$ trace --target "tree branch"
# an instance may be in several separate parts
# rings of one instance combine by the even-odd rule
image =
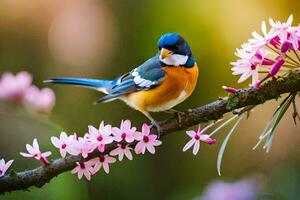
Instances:
[[[224,114],[233,111],[233,110],[247,106],[263,104],[265,101],[279,98],[281,94],[288,93],[296,93],[300,91],[300,71],[291,72],[287,77],[285,77],[271,80],[265,84],[259,89],[250,88],[238,90],[238,92],[208,104],[192,109],[185,110],[180,116],[182,121],[179,124],[178,117],[174,116],[164,121],[159,122],[161,129],[161,136],[164,136],[170,133],[180,130],[184,130],[190,127],[198,124],[202,122],[206,122],[210,120],[216,120],[222,118]],[[50,181],[54,177],[75,167],[77,162],[81,162],[104,154],[108,154],[112,149],[116,148],[116,143],[113,143],[109,145],[108,144],[104,153],[96,152],[91,153],[88,158],[84,159],[80,156],[70,156],[54,160],[48,164],[34,169],[16,173],[17,172],[12,171],[0,179],[0,194],[11,191],[20,190],[26,190],[31,186],[41,187]],[[157,132],[153,127],[152,132]]]

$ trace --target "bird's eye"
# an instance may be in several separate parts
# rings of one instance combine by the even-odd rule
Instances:
[[[178,46],[174,46],[173,50],[174,49],[176,51],[180,50],[179,49]]]

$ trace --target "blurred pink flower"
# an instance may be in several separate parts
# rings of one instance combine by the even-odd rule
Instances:
[[[107,144],[109,144],[113,142],[113,138],[111,135],[112,131],[111,129],[111,125],[105,125],[103,121],[100,124],[99,129],[96,129],[96,128],[92,126],[88,126],[89,132],[87,135],[87,137],[91,142],[92,143],[97,146],[99,151],[102,152],[104,152],[106,143]]]
[[[12,165],[13,161],[14,160],[11,160],[6,163],[5,164],[5,160],[3,159],[1,159],[0,162],[0,177],[4,176],[9,167]]]
[[[125,141],[128,143],[130,143],[134,141],[134,135],[136,131],[136,129],[135,127],[131,127],[131,122],[132,121],[128,120],[123,121],[123,119],[120,126],[120,128],[116,127],[113,127],[112,129],[114,136],[114,140],[118,142]]]
[[[35,86],[31,86],[31,87],[27,89],[24,97],[25,103],[29,105],[31,107],[39,112],[44,113],[49,113],[54,106],[55,104],[55,95],[53,91],[49,88],[44,88],[40,90]]]
[[[26,148],[28,152],[29,153],[26,153],[20,152],[20,156],[21,155],[24,157],[31,157],[36,159],[40,161],[44,164],[46,164],[50,162],[45,158],[51,155],[52,153],[49,151],[48,151],[41,153],[40,148],[39,150],[39,145],[36,138],[33,140],[33,144],[32,146],[28,144],[26,144]]]
[[[133,148],[130,148],[128,144],[127,145],[125,144],[117,144],[118,147],[110,152],[110,155],[113,156],[119,155],[118,156],[119,161],[122,161],[124,156],[124,155],[130,160],[132,160],[133,159],[131,151],[129,151]]]
[[[61,132],[60,136],[59,138],[52,136],[51,139],[52,144],[56,147],[59,148],[60,153],[63,158],[65,158],[66,154],[69,150],[74,140],[74,135],[68,136],[67,135],[65,132]]]
[[[85,176],[87,180],[91,180],[91,177],[93,169],[94,162],[90,160],[91,161],[89,161],[82,163],[76,162],[76,166],[77,165],[71,172],[73,174],[77,173],[78,177],[78,179],[81,179],[83,175]]]
[[[195,199],[204,200],[251,200],[256,199],[255,197],[257,196],[258,192],[259,192],[255,182],[254,181],[246,180],[242,180],[237,182],[231,183],[229,183],[221,181],[217,181],[213,182],[206,187],[201,197]]]
[[[16,76],[9,72],[4,73],[1,78],[0,81],[0,99],[5,99],[22,100],[23,97],[27,89],[31,86],[32,80],[32,75],[27,72],[24,71],[17,73]]]
[[[195,156],[198,152],[200,147],[200,141],[202,141],[208,144],[214,144],[216,143],[216,139],[213,139],[208,136],[209,135],[204,134],[213,124],[213,123],[207,126],[202,130],[199,124],[197,131],[192,131],[194,130],[188,131],[186,131],[187,135],[192,138],[184,147],[183,150],[184,152],[191,148],[193,145],[193,153]]]
[[[157,135],[151,134],[150,133],[150,128],[147,124],[143,124],[142,128],[142,132],[136,132],[135,137],[135,139],[139,141],[136,145],[135,148],[135,152],[138,154],[142,153],[143,154],[144,154],[146,149],[152,154],[156,153],[155,152],[155,146],[158,146],[162,144],[162,142],[158,140],[157,139]]]
[[[115,163],[116,161],[116,159],[107,155],[103,156],[101,156],[97,158],[92,159],[91,162],[95,163],[93,170],[92,169],[93,173],[91,174],[94,174],[98,172],[103,165],[104,172],[105,171],[108,175],[109,171],[109,164]]]

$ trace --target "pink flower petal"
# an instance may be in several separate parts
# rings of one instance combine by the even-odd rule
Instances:
[[[39,147],[36,137],[33,141],[33,147],[35,150],[36,151],[40,151],[39,148]]]
[[[83,176],[83,170],[79,170],[78,173],[78,179],[81,179]]]
[[[118,147],[119,148],[116,148],[110,152],[110,155],[114,156],[119,155],[122,150]]]
[[[146,148],[144,143],[141,141],[140,142],[139,141],[135,147],[135,152],[138,154],[142,153],[143,155],[145,152],[145,148]]]
[[[192,130],[188,131],[186,131],[186,133],[189,137],[194,138],[196,134],[196,132]]]
[[[149,135],[150,131],[150,127],[146,124],[144,123],[142,127],[142,133],[145,135]]]
[[[4,171],[8,171],[7,170],[12,164],[14,160],[10,160],[5,164]]]
[[[97,136],[95,135],[98,135],[98,130],[94,127],[90,125],[88,126],[89,134]]]
[[[103,168],[106,173],[109,174],[109,165],[106,163],[101,164],[103,165]]]
[[[200,142],[199,141],[195,141],[195,143],[193,149],[193,153],[195,156],[198,152],[200,147]]]
[[[47,157],[51,155],[52,153],[49,151],[45,151],[47,152],[43,152],[41,155],[45,157]]]
[[[133,159],[132,154],[129,149],[125,149],[124,152],[126,156],[129,160],[132,160]]]
[[[59,150],[62,157],[65,158],[66,157],[66,153],[67,153],[66,149],[61,149]]]
[[[74,174],[78,172],[80,168],[81,167],[77,166],[75,168],[71,170],[71,173]]]
[[[36,150],[31,146],[32,145],[26,144],[26,148],[29,153],[32,154],[36,154]]]
[[[56,137],[52,136],[51,139],[52,144],[56,147],[59,148],[61,147],[61,143],[59,139]]]
[[[151,141],[155,141],[157,137],[157,135],[151,134],[148,136],[150,142]]]
[[[183,148],[183,152],[187,151],[189,149],[193,146],[196,141],[197,140],[191,139]]]
[[[20,156],[21,155],[24,157],[33,157],[31,154],[20,152]]]
[[[146,146],[147,150],[152,154],[155,154],[155,150],[154,146],[150,145],[152,144],[147,143]]]
[[[127,135],[125,139],[127,143],[130,143],[134,141],[135,139],[134,135],[132,134],[128,135]]]
[[[116,159],[112,157],[108,156],[106,156],[105,159],[107,163],[115,163],[116,161]]]
[[[144,135],[140,132],[136,132],[134,136],[135,140],[141,141],[142,139],[143,141],[143,137]]]
[[[86,178],[86,179],[90,181],[91,179],[91,175],[87,170],[86,168],[84,171],[83,169],[83,173]]]
[[[158,146],[162,144],[162,142],[158,140],[156,140],[150,143],[154,146]]]

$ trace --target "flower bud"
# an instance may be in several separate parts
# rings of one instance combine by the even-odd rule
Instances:
[[[283,64],[285,63],[285,59],[281,57],[276,61],[276,62],[269,72],[268,76],[270,77],[276,75],[280,69]]]
[[[266,58],[265,57],[262,61],[262,65],[273,65],[274,63],[274,61],[270,59]]]
[[[280,50],[282,53],[286,53],[288,51],[292,48],[292,45],[290,41],[286,40],[287,41],[284,41],[282,45]]]
[[[236,93],[238,90],[237,89],[232,87],[222,86],[222,88],[226,91],[230,93]]]
[[[276,36],[272,39],[271,39],[269,43],[276,48],[278,48],[278,46],[280,39],[278,35]]]

